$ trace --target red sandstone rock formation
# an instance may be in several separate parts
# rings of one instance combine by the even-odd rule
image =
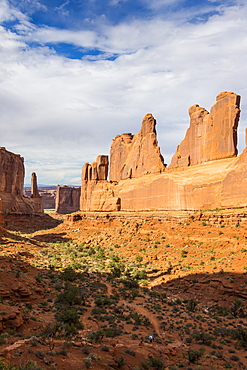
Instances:
[[[55,210],[57,213],[66,214],[75,212],[79,210],[80,208],[80,202],[81,188],[79,187],[59,186],[58,184],[56,192],[55,206]]]
[[[82,169],[82,185],[81,190],[80,209],[87,210],[93,210],[95,209],[103,211],[114,210],[120,210],[120,199],[115,196],[114,189],[114,185],[107,181],[108,172],[108,168],[109,164],[107,155],[100,155],[96,157],[96,162],[90,163],[85,163]]]
[[[6,150],[5,148],[1,147],[0,150],[0,171],[1,175],[0,180],[0,197],[2,200],[2,210],[5,212],[13,211],[29,213],[43,212],[41,197],[34,198],[30,199],[23,196],[24,174],[25,174],[24,163],[24,159],[19,155],[17,155]]]
[[[36,173],[33,172],[31,176],[31,197],[34,198],[39,198],[40,196],[38,189],[37,180],[37,178]]]
[[[190,126],[184,139],[177,148],[177,150],[171,161],[169,168],[180,167],[184,167],[210,161],[218,159],[233,157],[237,155],[237,130],[240,111],[239,107],[240,101],[240,96],[229,92],[222,92],[216,98],[216,102],[212,107],[210,113],[196,104],[189,108],[190,122]]]
[[[110,155],[110,181],[119,181],[123,179],[140,177],[146,174],[163,172],[165,169],[164,160],[160,152],[160,149],[158,145],[155,127],[157,122],[151,114],[146,114],[142,122],[142,126],[140,131],[136,136],[129,133],[118,135],[113,139]]]
[[[157,155],[154,154],[154,161],[144,161],[148,156],[148,140],[150,140],[151,154],[154,148],[150,136],[155,140],[156,136],[153,136],[155,123],[151,115],[146,116],[141,130],[138,135],[125,134],[117,136],[113,142],[111,152],[111,167],[110,182],[98,180],[97,163],[92,165],[86,164],[83,168],[82,195],[81,200],[81,210],[103,210],[112,211],[118,209],[131,211],[144,210],[193,210],[222,208],[240,206],[247,206],[247,147],[238,158],[236,149],[237,135],[236,131],[240,112],[239,107],[240,97],[233,93],[224,92],[217,96],[216,103],[209,113],[196,105],[191,107],[189,111],[191,122],[185,138],[180,145],[172,160],[171,166],[165,171],[161,173],[162,167],[155,173],[155,168],[151,164],[156,163]],[[146,156],[142,157],[141,149],[146,151]],[[143,177],[146,171],[152,174]],[[147,166],[150,162],[151,172]],[[119,183],[115,182],[123,179]]]

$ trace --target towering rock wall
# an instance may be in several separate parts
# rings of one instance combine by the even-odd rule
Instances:
[[[103,211],[114,210],[119,210],[120,208],[119,202],[120,202],[119,198],[115,196],[114,189],[114,185],[107,181],[109,163],[107,155],[100,155],[96,157],[96,161],[90,164],[89,163],[85,163],[82,169],[82,182],[80,204],[80,210],[93,210],[95,209]]]
[[[147,114],[143,119],[141,129],[139,133],[135,135],[128,133],[116,136],[112,144],[110,154],[110,181],[116,181],[118,182],[123,179],[140,177],[146,174],[151,174],[163,172],[165,169],[164,160],[160,152],[160,149],[158,145],[155,125],[156,127],[156,121],[152,115],[153,114]]]
[[[240,101],[240,96],[230,92],[222,92],[216,98],[216,102],[211,108],[210,113],[196,104],[189,108],[190,122],[190,126],[186,133],[185,139],[180,143],[174,156],[173,157],[169,168],[180,167],[184,167],[214,160],[237,156],[237,130],[240,111],[239,107]]]
[[[36,193],[34,182],[33,183],[33,189],[34,193],[32,199],[23,197],[24,181],[25,172],[24,165],[24,159],[19,155],[17,155],[8,151],[2,146],[0,149],[0,197],[2,201],[2,210],[5,212],[13,211],[29,213],[43,212],[42,202],[41,198],[37,192]],[[32,181],[35,181],[34,176]]]
[[[223,92],[217,96],[216,103],[211,109],[210,113],[196,104],[189,109],[191,123],[184,140],[180,144],[169,168],[164,171],[164,166],[156,140],[155,121],[151,115],[144,116],[142,127],[138,135],[127,134],[119,135],[113,140],[111,152],[110,183],[105,179],[99,180],[97,161],[91,165],[85,164],[83,168],[81,210],[126,210],[130,211],[145,210],[195,210],[247,206],[247,148],[238,158],[236,145],[237,141],[237,128],[240,112],[240,96],[233,93]]]
[[[58,213],[64,214],[71,213],[78,211],[80,208],[80,202],[81,188],[79,187],[59,186],[58,184],[56,192],[55,205],[55,211]]]

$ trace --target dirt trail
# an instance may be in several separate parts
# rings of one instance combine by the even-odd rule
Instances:
[[[125,306],[130,308],[132,309],[138,313],[147,317],[149,320],[155,331],[158,335],[159,337],[163,337],[163,333],[160,332],[160,327],[159,322],[154,314],[153,314],[148,310],[143,307],[142,306],[132,302],[128,302],[128,303],[123,300],[124,301],[120,301],[120,304],[124,304]],[[109,296],[112,295],[112,286],[108,283],[106,283],[107,289],[107,293]],[[141,302],[140,302],[141,304],[143,303]]]
[[[127,306],[132,308],[133,309],[138,313],[147,317],[151,323],[159,337],[163,337],[163,333],[160,332],[160,328],[159,321],[157,320],[155,315],[150,312],[150,311],[141,306],[136,304],[137,303],[123,303]]]

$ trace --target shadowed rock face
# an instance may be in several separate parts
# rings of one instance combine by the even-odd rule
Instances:
[[[0,192],[8,193],[16,196],[20,196],[23,194],[24,178],[25,173],[24,164],[24,159],[19,155],[17,155],[8,151],[2,146],[0,149],[0,174],[1,172],[0,181]]]
[[[33,172],[31,178],[31,197],[34,198],[39,198],[40,196],[38,189],[37,178],[36,173]]]
[[[81,188],[79,187],[59,186],[58,184],[56,192],[55,206],[55,210],[57,213],[66,214],[78,211],[80,208],[80,202]]]
[[[33,195],[32,199],[23,197],[24,181],[25,170],[24,167],[24,159],[19,155],[10,152],[1,146],[0,151],[0,197],[2,200],[2,210],[7,212],[12,211],[30,213],[43,212],[42,202],[37,189],[37,181],[35,173],[32,177],[32,183]]]
[[[155,127],[157,122],[151,114],[147,114],[143,119],[140,132],[136,135],[128,133],[116,136],[112,143],[110,155],[110,181],[119,181],[123,179],[140,177],[146,174],[163,172],[165,169],[164,160],[160,152],[160,149],[158,145]]]
[[[190,126],[186,133],[185,139],[180,143],[174,156],[173,157],[169,168],[190,166],[209,161],[233,157],[237,155],[237,130],[240,111],[239,107],[240,101],[240,96],[230,92],[222,92],[216,98],[216,102],[212,107],[210,113],[196,104],[189,108],[190,122]]]

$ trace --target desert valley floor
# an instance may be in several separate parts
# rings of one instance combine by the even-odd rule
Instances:
[[[2,231],[0,249],[0,369],[55,369],[59,370],[104,369],[198,369],[247,369],[247,208],[238,209],[190,212],[111,212],[81,212],[66,216],[53,213],[30,216],[11,214],[5,217],[5,225]]]

